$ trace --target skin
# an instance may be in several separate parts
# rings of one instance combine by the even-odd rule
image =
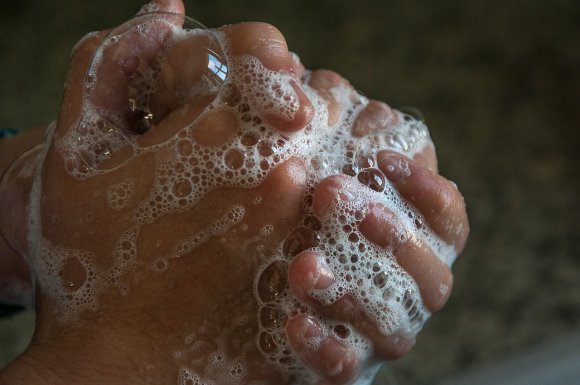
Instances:
[[[16,279],[26,285],[30,285],[30,277],[28,265],[26,263],[2,237],[0,237],[0,292],[2,291],[3,283],[9,280]],[[0,169],[3,173],[18,156],[27,150],[41,143],[43,139],[43,132],[39,129],[35,129],[14,137],[4,138],[0,143]],[[2,218],[1,228],[5,228],[10,225],[4,224],[4,218]]]
[[[112,288],[99,295],[99,312],[84,311],[72,325],[59,323],[59,306],[46,294],[41,281],[37,295],[37,330],[29,349],[0,375],[0,382],[5,384],[118,383],[175,384],[178,364],[171,354],[191,332],[207,324],[206,334],[196,336],[209,340],[222,333],[234,315],[250,317],[247,327],[256,331],[256,306],[252,301],[252,283],[260,261],[256,260],[256,245],[250,242],[265,224],[275,224],[276,231],[261,240],[266,254],[278,246],[286,233],[296,225],[302,214],[301,204],[305,186],[305,172],[301,159],[291,158],[273,170],[261,185],[253,189],[219,188],[210,192],[192,210],[171,214],[143,227],[138,249],[144,265],[126,273],[122,279],[129,284],[130,292],[125,296]],[[70,248],[94,251],[99,267],[110,267],[112,251],[119,234],[132,225],[126,214],[148,195],[156,158],[149,153],[131,157],[121,148],[103,167],[124,164],[113,172],[78,181],[66,172],[62,157],[52,145],[43,166],[43,224],[58,219],[54,226],[43,226],[43,236],[55,244]],[[453,183],[438,175],[434,148],[430,146],[411,160],[386,150],[378,153],[377,165],[404,197],[421,212],[434,232],[461,252],[469,231],[463,198]],[[376,357],[381,360],[394,360],[406,354],[415,342],[413,337],[398,335],[384,336],[353,299],[347,296],[326,307],[309,296],[310,289],[329,287],[334,277],[315,252],[307,251],[297,255],[290,264],[288,279],[294,295],[327,317],[349,322],[372,341]],[[393,246],[390,235],[400,220],[380,202],[368,202],[370,210],[359,227],[368,240],[382,247],[395,246],[397,261],[416,280],[426,306],[431,311],[438,311],[447,300],[452,284],[452,272],[424,245],[413,238]],[[284,37],[272,26],[260,23],[244,23],[220,28],[230,39],[232,55],[254,55],[269,69],[293,74],[300,108],[291,122],[274,114],[264,114],[267,121],[284,133],[302,130],[313,117],[313,109],[301,88],[299,79],[304,69],[289,53]],[[347,384],[356,379],[363,364],[362,358],[332,337],[324,337],[318,320],[301,315],[286,318],[285,328],[287,341],[304,363],[319,375],[319,384]],[[85,39],[75,50],[55,134],[58,140],[74,125],[82,111],[81,96],[86,72],[93,53],[105,35],[105,31]],[[147,267],[187,235],[207,227],[209,219],[219,217],[229,208],[241,202],[247,209],[244,219],[220,237],[211,238],[204,246],[177,260],[172,260],[163,274],[152,273]],[[208,102],[203,99],[177,106],[168,98],[161,97],[155,104],[164,117],[137,140],[142,147],[163,142],[198,114]],[[105,56],[103,71],[92,98],[95,103],[109,103],[108,109],[123,108],[133,68]],[[371,101],[357,119],[352,133],[364,140],[394,118],[391,109],[383,102]],[[331,70],[313,71],[309,83],[328,104],[330,124],[336,120],[341,108],[329,90],[338,84],[352,88],[346,80]],[[324,179],[315,191],[313,204],[315,215],[323,218],[337,199],[349,199],[340,193],[345,184],[345,176],[339,175]],[[283,383],[275,367],[265,362],[254,346],[255,332],[248,335],[232,330],[238,339],[249,347],[249,378],[265,379],[270,383]],[[196,141],[224,142],[230,137],[228,114],[216,113],[198,123]],[[107,187],[136,175],[140,176],[135,185],[132,204],[114,213],[106,204]],[[156,48],[140,45],[138,40],[115,52],[124,57],[131,48],[144,61]],[[72,263],[63,272],[64,280],[82,282],[84,272]],[[183,14],[183,3],[175,0],[157,0],[160,9]],[[322,336],[324,341],[314,350],[306,344],[307,337]],[[21,271],[16,258],[3,258],[12,261],[3,271]],[[79,213],[91,213],[91,221],[79,220]],[[406,163],[412,172],[407,176],[399,170]],[[344,369],[339,373],[331,371],[339,362]],[[259,206],[252,203],[257,195],[263,198]],[[442,284],[450,289],[443,293],[439,289]],[[14,233],[24,232],[24,228],[13,228]]]

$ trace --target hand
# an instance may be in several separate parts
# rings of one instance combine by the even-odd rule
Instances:
[[[101,357],[87,366],[116,366],[106,376],[125,379],[135,365],[146,369],[140,373],[160,383],[175,381],[176,372],[184,379],[198,375],[218,379],[246,362],[240,382],[258,379],[279,383],[284,381],[278,364],[267,364],[254,344],[258,329],[252,283],[258,270],[303,217],[308,172],[304,159],[284,149],[293,145],[289,134],[307,127],[314,114],[307,87],[300,82],[305,70],[288,52],[282,35],[271,26],[251,23],[224,27],[217,33],[229,43],[225,53],[210,34],[189,37],[175,44],[175,28],[179,29],[184,20],[176,14],[148,22],[145,29],[125,29],[116,42],[105,32],[89,36],[75,50],[61,112],[53,139],[42,162],[42,200],[35,235],[38,247],[33,260],[40,286],[38,334],[27,355],[46,363],[67,362],[66,376],[83,376],[84,357]],[[216,54],[233,58],[256,57],[268,72],[282,79],[286,93],[277,88],[257,87],[267,98],[257,98],[240,84],[226,94],[208,87],[204,91],[182,95],[180,83],[190,89],[203,78],[206,61],[183,66],[184,60],[208,47]],[[297,327],[300,316],[288,321],[286,338],[298,354],[324,380],[350,381],[357,374],[358,356],[337,379],[322,370],[353,354],[334,338],[329,346],[334,355],[321,354],[318,360],[304,350]],[[297,296],[316,307],[292,270],[298,272],[305,254],[300,254],[291,265],[290,280]],[[266,137],[244,135],[240,128],[259,121],[280,131],[267,131]],[[157,93],[142,95],[160,53],[164,52],[161,72],[153,74]],[[315,203],[323,200],[326,180],[316,189],[313,211],[322,219],[328,214]],[[183,5],[178,1],[158,1],[155,7],[183,14]],[[352,326],[374,342],[387,337],[370,333],[361,321],[353,320]],[[227,167],[220,171],[210,167],[208,158],[221,152]],[[251,145],[249,149],[227,148],[233,137]],[[269,160],[250,167],[256,153]],[[373,124],[361,123],[358,129],[363,137]],[[234,64],[229,68],[234,77],[244,71]],[[214,101],[227,99],[226,106],[215,107]],[[273,107],[291,105],[290,113]],[[239,175],[244,168],[255,180]],[[103,60],[90,61],[96,51]],[[93,341],[80,347],[78,341]],[[362,231],[373,242],[370,231]],[[325,307],[320,313],[332,315]]]
[[[412,330],[407,330],[401,325],[385,334],[385,323],[393,322],[392,314],[396,309],[390,309],[380,290],[389,288],[385,272],[369,269],[368,280],[378,289],[379,301],[375,303],[377,295],[370,297],[371,305],[361,301],[360,290],[344,294],[329,304],[319,301],[326,291],[336,291],[336,282],[344,284],[344,277],[337,279],[337,274],[345,268],[331,257],[332,267],[326,262],[324,253],[314,250],[305,251],[297,256],[290,265],[289,274],[292,291],[301,300],[329,319],[345,323],[339,334],[328,329],[320,320],[306,314],[294,317],[286,324],[286,330],[293,348],[305,362],[316,370],[319,376],[330,383],[349,383],[361,373],[367,360],[393,360],[405,355],[415,343],[415,336],[430,313],[439,310],[446,302],[450,294],[453,280],[450,268],[454,258],[463,250],[469,229],[463,198],[454,184],[436,173],[436,160],[433,147],[429,140],[423,150],[415,153],[413,160],[390,150],[380,151],[373,158],[380,175],[386,179],[402,198],[421,215],[411,227],[402,215],[389,209],[392,199],[388,194],[391,190],[386,189],[383,198],[358,181],[369,183],[362,172],[357,179],[344,176],[333,176],[322,181],[314,193],[313,212],[323,221],[336,224],[339,220],[336,208],[345,200],[357,201],[365,210],[364,218],[353,226],[358,225],[358,232],[379,249],[377,255],[387,261],[393,259],[415,282],[419,291],[419,303],[405,292],[400,300],[411,321]],[[385,135],[385,129],[396,125],[397,114],[382,102],[370,101],[354,123],[353,132],[363,140],[377,141],[377,136]],[[332,96],[331,89],[337,85],[353,88],[337,74],[329,71],[314,71],[310,83],[327,100],[331,122],[341,115],[341,107]],[[372,356],[351,345],[344,334],[350,329],[361,333],[371,341]],[[420,235],[422,231],[434,234],[442,243],[450,246],[446,255],[435,249]],[[365,273],[364,264],[361,258],[356,264]],[[421,313],[422,304],[427,312]],[[318,341],[313,349],[313,340]]]

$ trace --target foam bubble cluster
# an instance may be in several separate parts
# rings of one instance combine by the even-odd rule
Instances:
[[[151,156],[153,180],[146,194],[136,201],[136,175],[108,187],[106,200],[110,210],[127,213],[125,218],[131,225],[117,240],[111,268],[104,269],[95,262],[97,257],[92,250],[76,250],[53,244],[41,236],[41,226],[30,233],[37,237],[36,270],[43,288],[58,305],[63,322],[74,320],[82,311],[98,309],[98,296],[113,285],[126,294],[128,287],[122,278],[129,270],[146,262],[140,260],[138,242],[142,227],[156,222],[169,214],[192,210],[204,196],[217,188],[230,187],[249,189],[259,187],[272,170],[292,157],[302,158],[307,174],[302,219],[272,254],[255,261],[258,266],[254,286],[258,325],[254,344],[264,357],[297,383],[312,384],[316,375],[303,365],[286,340],[284,326],[289,315],[308,314],[321,320],[325,333],[353,347],[362,358],[372,355],[372,344],[348,323],[328,319],[298,301],[289,290],[287,279],[288,264],[300,251],[313,250],[320,254],[336,276],[336,281],[328,290],[314,290],[311,294],[323,303],[330,304],[347,294],[355,299],[384,334],[415,335],[429,317],[413,278],[397,264],[393,250],[380,248],[368,241],[358,228],[368,210],[367,201],[379,201],[399,217],[402,224],[393,237],[416,237],[433,249],[439,258],[449,264],[454,260],[454,249],[436,237],[424,223],[422,215],[401,198],[376,165],[377,151],[387,148],[410,157],[432,145],[427,128],[422,121],[402,112],[392,110],[392,118],[380,129],[362,138],[354,137],[351,131],[356,119],[370,102],[345,85],[337,85],[329,91],[341,107],[336,122],[330,125],[328,105],[308,83],[310,71],[299,80],[294,74],[269,70],[256,57],[231,55],[226,35],[197,28],[181,29],[168,18],[147,14],[114,31],[102,43],[87,74],[82,114],[77,123],[55,140],[55,147],[64,160],[66,171],[77,180],[85,180],[116,171],[137,157]],[[183,363],[179,376],[179,385],[246,384],[247,364],[244,356],[232,356],[218,345],[196,365]],[[107,75],[107,57],[123,54],[123,42],[140,35],[153,36],[158,49],[146,58],[126,60],[124,71],[136,71],[127,85],[127,99],[117,102],[101,99],[99,85]],[[224,234],[246,217],[246,207],[236,203],[203,229],[183,238],[165,255],[147,264],[147,269],[160,273],[166,271],[172,259],[192,255],[196,249],[214,237]],[[335,208],[324,218],[315,218],[312,208],[312,193],[322,178],[341,173],[350,178],[345,188],[358,192],[355,200],[335,202]],[[304,130],[291,135],[284,134],[268,123],[268,115],[275,115],[287,121],[293,120],[300,107],[297,88],[303,89],[316,114]],[[154,138],[154,130],[170,113],[159,106],[164,103],[173,108],[197,103],[203,107],[194,119],[184,122],[166,137]],[[167,82],[167,72],[180,69],[174,62],[175,52],[184,45],[201,56],[205,63],[172,89]],[[229,129],[222,140],[205,136],[200,127],[213,122],[217,127]],[[258,233],[265,238],[278,229],[266,224]],[[195,331],[184,343],[191,346],[198,337]],[[39,174],[35,191],[40,195],[42,182]],[[311,340],[312,349],[321,341]],[[150,140],[144,145],[141,136]]]
[[[116,211],[119,211],[126,207],[131,198],[135,182],[132,178],[130,178],[120,183],[109,186],[107,190],[107,202],[110,208]]]

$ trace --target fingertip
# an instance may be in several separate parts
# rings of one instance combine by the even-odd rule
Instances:
[[[361,363],[359,355],[354,348],[344,346],[331,337],[327,337],[321,344],[318,354],[316,358],[320,360],[319,373],[326,381],[337,384],[349,384],[359,375]]]
[[[310,251],[306,251],[297,255],[291,262],[289,266],[288,275],[291,289],[294,295],[303,301],[307,296],[307,292],[309,288],[313,287],[316,281],[317,268],[316,253]]]
[[[269,24],[260,22],[246,22],[222,27],[219,29],[225,32],[230,44],[231,53],[234,55],[249,55],[254,56],[260,60],[264,66],[271,70],[275,71],[284,69],[289,70],[294,67],[288,51],[287,43],[282,34],[277,28]]]
[[[311,72],[308,85],[315,90],[322,99],[327,103],[328,113],[328,125],[333,126],[337,123],[341,117],[342,111],[342,105],[336,99],[332,91],[336,87],[342,87],[354,92],[354,90],[351,84],[339,74],[333,71],[324,69],[320,69]]]
[[[437,290],[434,294],[430,301],[431,303],[431,311],[434,312],[440,310],[448,301],[452,291],[454,280],[454,275],[450,271],[439,280],[441,281]]]
[[[333,338],[325,335],[323,328],[317,321],[306,315],[299,315],[299,316],[289,319],[286,325],[286,334],[290,345],[306,366],[314,370],[319,377],[334,384],[348,384],[357,376],[360,370],[360,358],[356,351],[352,348],[344,346]]]
[[[416,341],[415,337],[407,336],[392,335],[390,336],[384,337],[375,343],[375,353],[379,359],[387,361],[392,361],[400,359],[409,353],[412,349]]]
[[[450,294],[453,282],[453,276],[448,265],[438,258],[431,249],[431,248],[421,241],[413,238],[406,242],[402,243],[400,247],[396,250],[395,255],[397,262],[414,280],[417,284],[424,304],[429,311],[434,312],[441,309],[446,302]]]
[[[412,161],[408,158],[395,152],[388,150],[382,150],[377,155],[377,163],[380,169],[393,185],[397,185],[405,181],[406,177],[410,176],[411,174]]]
[[[309,294],[312,289],[323,290],[329,288],[335,281],[334,274],[317,253],[312,251],[306,251],[297,255],[290,264],[288,273],[290,285],[293,294],[301,300],[312,304],[313,300]]]
[[[324,69],[319,69],[312,72],[309,82],[309,86],[317,90],[329,90],[335,87],[342,85],[348,88],[353,88],[348,81],[335,71]]]
[[[285,329],[288,341],[293,350],[299,355],[302,356],[311,352],[319,345],[324,335],[324,330],[320,324],[309,316],[301,313],[300,315],[289,318],[286,324]]]
[[[369,211],[360,224],[359,228],[362,234],[371,242],[383,248],[388,247],[395,249],[400,243],[409,238],[406,229],[395,214],[386,207],[379,203],[373,203]]]
[[[282,105],[295,104],[290,115],[285,111],[278,112],[276,107],[273,111],[266,110],[265,119],[268,123],[283,132],[293,132],[303,129],[312,119],[314,115],[314,108],[297,78],[303,70],[299,61],[296,56],[288,51],[287,44],[281,32],[275,27],[267,23],[251,22],[223,26],[220,30],[225,33],[228,41],[229,50],[232,55],[248,55],[257,58],[268,70],[292,74],[289,84],[294,89],[294,95],[287,94],[277,102],[281,101]]]
[[[435,146],[430,142],[424,148],[424,149],[417,153],[413,157],[413,161],[414,161],[431,171],[437,174],[438,170],[438,164]]]
[[[404,198],[416,207],[436,234],[449,244],[453,245],[458,253],[463,249],[469,232],[469,226],[464,199],[455,184],[440,175],[417,163],[397,153],[391,151],[383,150],[377,156],[378,165],[381,170]]]
[[[393,127],[397,124],[398,120],[397,116],[393,111],[386,103],[376,100],[370,100],[364,109],[359,114],[355,120],[352,130],[352,134],[356,137],[363,137],[376,132],[382,129]]]

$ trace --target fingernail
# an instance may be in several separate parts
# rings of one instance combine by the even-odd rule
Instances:
[[[327,289],[335,282],[335,278],[333,273],[325,262],[320,260],[320,258],[317,259],[318,269],[318,276],[314,288],[320,290]]]

